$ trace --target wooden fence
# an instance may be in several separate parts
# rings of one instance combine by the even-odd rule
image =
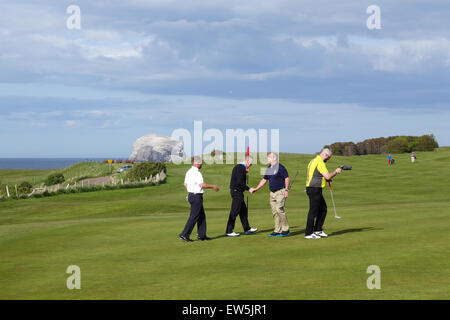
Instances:
[[[14,186],[14,190],[10,190],[10,186],[6,185],[4,187],[6,192],[4,197],[1,193],[0,198],[6,198],[14,196],[18,197],[26,195],[24,196],[30,197],[35,194],[41,194],[47,191],[51,193],[62,189],[66,190],[94,186],[104,186],[131,185],[140,183],[155,184],[162,182],[166,179],[166,173],[162,171],[154,176],[147,177],[138,181],[122,180],[124,179],[111,176],[110,182],[104,183],[106,182],[98,183],[92,183],[88,178],[87,181],[82,180],[78,182],[65,182],[57,185],[40,187],[33,188],[32,192],[28,194],[20,194],[18,191],[18,186],[16,183]]]

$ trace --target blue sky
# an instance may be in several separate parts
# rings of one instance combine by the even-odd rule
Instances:
[[[0,0],[0,157],[128,157],[133,143],[140,136],[152,133],[169,135],[177,128],[193,129],[193,120],[203,120],[203,129],[280,129],[280,151],[311,153],[334,141],[357,141],[378,136],[435,134],[440,145],[450,145],[450,76],[450,3],[445,0],[418,1],[414,0],[378,1],[303,1],[299,0],[255,1],[134,0],[124,1],[103,0],[89,1],[10,1]],[[69,30],[66,26],[68,5],[77,4],[81,10],[81,30]],[[368,5],[377,4],[381,10],[381,30],[369,30],[366,25]]]

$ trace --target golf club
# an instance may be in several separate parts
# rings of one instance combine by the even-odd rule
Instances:
[[[290,183],[287,191],[290,191],[293,184],[294,183],[297,176],[299,172],[297,169],[296,176],[295,174],[294,178]]]
[[[334,200],[334,198],[332,190],[331,182],[329,180],[329,188],[333,205],[334,211],[334,217],[337,219],[341,219],[341,217],[337,215],[336,208]],[[347,165],[343,165],[339,167],[343,170],[352,170],[352,166]]]
[[[332,189],[331,183],[329,180],[328,184],[329,182],[329,188],[330,192],[333,205],[334,211],[334,217],[337,219],[341,219],[341,217],[337,215],[334,199]]]

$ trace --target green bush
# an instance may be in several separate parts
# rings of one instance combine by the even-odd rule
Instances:
[[[160,162],[140,162],[142,163],[135,164],[127,173],[126,178],[127,178],[131,181],[138,181],[141,179],[149,178],[150,176],[154,176],[162,171],[166,172],[166,167],[164,163]]]
[[[430,134],[432,135],[424,135],[418,138],[417,140],[417,144],[414,150],[411,151],[433,151],[434,149],[440,147],[435,139],[434,135]]]
[[[417,146],[419,142],[419,138],[417,138],[415,139],[408,144],[408,152],[411,152],[417,150]]]
[[[390,153],[401,153],[408,152],[408,146],[409,142],[407,137],[401,136],[399,136],[394,139],[387,144],[387,148]]]
[[[18,190],[19,194],[29,194],[33,190],[33,186],[28,182],[24,181],[18,186]]]
[[[45,181],[45,185],[48,186],[59,184],[65,181],[64,175],[61,173],[54,173],[47,177],[47,178]]]

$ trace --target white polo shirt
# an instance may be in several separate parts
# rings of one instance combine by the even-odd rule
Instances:
[[[202,193],[204,192],[203,188],[200,187],[200,184],[204,183],[203,177],[201,173],[197,167],[192,166],[186,173],[184,182],[187,186],[187,191],[190,193]]]

